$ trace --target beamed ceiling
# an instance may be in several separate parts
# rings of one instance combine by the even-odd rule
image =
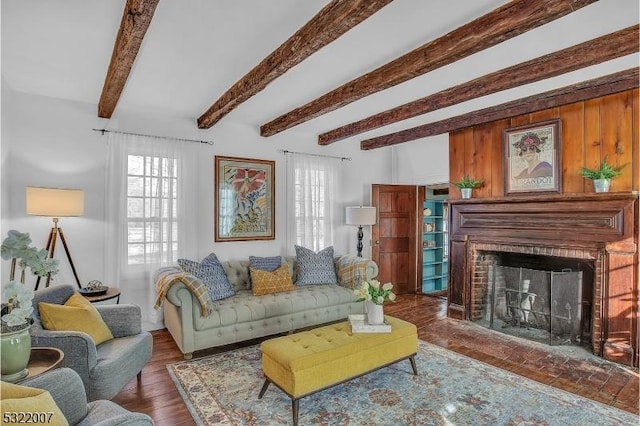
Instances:
[[[126,110],[188,118],[204,132],[212,132],[225,121],[252,126],[266,141],[281,132],[295,131],[316,134],[319,145],[358,143],[363,150],[390,146],[505,117],[638,87],[639,7],[637,0],[519,0],[509,1],[427,0],[310,0],[302,2],[295,0],[2,0],[2,85],[23,92],[96,104],[97,116],[109,119]]]

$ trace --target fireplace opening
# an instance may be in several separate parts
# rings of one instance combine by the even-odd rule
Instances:
[[[565,345],[592,346],[592,314],[594,266],[592,261],[586,260],[506,252],[480,252],[477,261],[485,267],[476,268],[477,272],[486,276],[477,281],[485,284],[474,287],[471,320],[484,327],[507,334],[551,345]]]

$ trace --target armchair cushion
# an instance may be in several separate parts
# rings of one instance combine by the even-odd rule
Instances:
[[[16,418],[15,422],[10,418],[11,422],[15,423],[24,422],[40,424],[67,426],[68,422],[60,409],[48,391],[14,384],[5,382],[0,382],[0,398],[2,402],[3,423],[4,425],[4,413],[42,413],[44,417],[40,418],[39,414],[34,418]]]
[[[63,305],[40,302],[38,306],[41,319],[44,328],[48,330],[63,331],[78,331],[86,333],[93,339],[96,345],[111,339],[114,337],[98,311],[89,301],[77,292],[75,292]]]
[[[153,344],[152,337],[148,332],[138,334],[110,340],[98,346],[97,351],[98,362],[91,372],[91,380],[88,393],[90,400],[99,399],[111,399],[138,373],[151,357]]]

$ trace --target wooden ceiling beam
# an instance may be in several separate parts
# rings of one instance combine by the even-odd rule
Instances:
[[[564,105],[604,96],[638,87],[640,74],[638,67],[630,69],[539,94],[520,99],[439,121],[422,125],[394,133],[361,141],[361,150],[367,150],[390,146],[422,138],[441,134],[485,123]]]
[[[371,16],[393,0],[333,0],[300,29],[230,88],[203,114],[197,119],[198,127],[202,129],[211,127],[236,107],[263,89],[271,82],[318,50],[336,39],[346,32]]]
[[[155,12],[159,0],[127,0],[111,58],[98,106],[98,116],[102,118],[111,118],[125,85],[147,30]]]
[[[640,51],[640,25],[635,25],[613,33],[540,57],[500,70],[422,98],[379,113],[355,122],[350,123],[319,135],[318,144],[325,145],[368,131],[483,96],[556,76]]]
[[[480,17],[376,69],[337,88],[332,91],[261,126],[261,136],[270,136],[334,110],[372,94],[399,84],[488,48],[566,15],[598,0],[513,0],[487,14]]]

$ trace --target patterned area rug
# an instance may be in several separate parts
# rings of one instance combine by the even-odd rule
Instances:
[[[404,361],[302,399],[300,404],[299,425],[570,425],[638,425],[638,417],[624,411],[550,387],[420,340],[416,359],[419,375],[413,376],[409,361]],[[264,380],[261,369],[261,357],[258,345],[233,351],[168,365],[167,368],[195,421],[200,425],[292,425],[291,400],[272,384],[262,399],[257,398]]]

